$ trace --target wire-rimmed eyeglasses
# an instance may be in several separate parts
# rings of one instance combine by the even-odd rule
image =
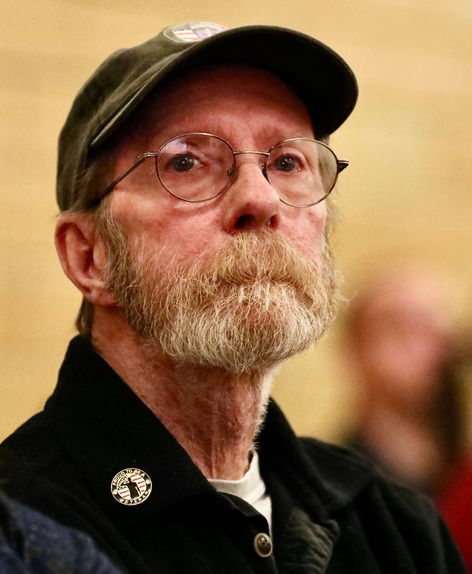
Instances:
[[[216,135],[200,132],[195,132],[176,136],[166,141],[155,151],[150,151],[138,156],[128,168],[111,182],[104,191],[102,198],[113,190],[116,185],[146,160],[150,158],[154,160],[156,176],[164,188],[173,196],[183,201],[195,203],[208,201],[215,198],[226,190],[237,174],[236,156],[246,154],[255,154],[264,157],[261,168],[264,176],[277,193],[281,202],[294,207],[309,207],[321,202],[329,195],[336,183],[339,173],[349,165],[348,160],[338,160],[335,154],[326,144],[313,139],[297,137],[282,140],[266,151],[236,150],[224,139]]]

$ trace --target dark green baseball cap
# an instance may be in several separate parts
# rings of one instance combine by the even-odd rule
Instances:
[[[243,63],[265,69],[284,80],[304,102],[310,112],[316,137],[327,136],[336,130],[352,112],[358,96],[357,82],[351,69],[339,55],[323,43],[305,34],[281,27],[258,25],[227,29],[219,24],[200,22],[170,26],[148,41],[132,48],[119,50],[106,59],[77,94],[59,138],[57,177],[57,202],[61,210],[87,208],[99,200],[101,190],[87,190],[83,184],[83,176],[94,154],[115,135],[123,123],[149,94],[171,78],[205,65],[228,63]]]

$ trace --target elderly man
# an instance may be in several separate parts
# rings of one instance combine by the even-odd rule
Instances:
[[[291,30],[262,26],[225,30],[219,25],[194,23],[171,27],[143,45],[111,55],[78,94],[60,138],[57,196],[61,211],[55,240],[64,271],[84,296],[77,324],[80,334],[70,344],[55,391],[43,411],[5,441],[0,456],[7,492],[67,525],[86,531],[121,569],[136,573],[359,572],[462,572],[461,561],[442,524],[427,501],[385,482],[367,465],[345,451],[310,440],[298,440],[269,395],[273,371],[282,361],[310,347],[321,335],[334,315],[334,276],[327,240],[330,217],[327,198],[346,163],[327,147],[327,137],[345,121],[355,105],[358,90],[351,70],[339,56],[316,40]]]

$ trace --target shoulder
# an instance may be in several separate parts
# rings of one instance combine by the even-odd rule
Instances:
[[[271,403],[266,425],[260,438],[261,461],[263,465],[271,466],[286,483],[297,489],[303,488],[305,493],[315,492],[321,504],[331,514],[349,506],[364,504],[375,494],[390,498],[392,503],[397,499],[400,507],[405,499],[421,499],[421,506],[427,505],[420,496],[385,477],[380,469],[373,462],[354,450],[341,446],[324,442],[311,437],[297,437],[276,404]]]
[[[62,449],[55,436],[50,430],[46,421],[44,413],[39,413],[27,421],[0,444],[0,476],[3,480],[15,473],[18,480],[25,474],[35,475],[52,464],[61,457]]]
[[[377,473],[375,465],[368,459],[359,454],[357,451],[348,447],[326,442],[310,437],[301,437],[299,440],[307,454],[314,463],[322,466],[326,473],[331,474],[331,478],[339,477],[339,473],[348,469],[353,473],[372,476]]]
[[[338,492],[338,499],[344,497],[344,504],[352,503],[356,504],[365,503],[370,500],[384,500],[388,510],[409,513],[414,510],[423,514],[436,513],[435,506],[430,498],[388,477],[373,462],[352,449],[337,445],[327,443],[311,438],[300,438],[300,442],[318,473],[324,485],[332,491]],[[341,504],[341,500],[337,501]]]
[[[75,472],[67,455],[54,432],[50,429],[44,413],[39,413],[22,425],[0,445],[0,481],[2,490],[13,499],[59,519],[63,511],[62,506],[68,504],[72,507],[80,486]]]
[[[355,451],[339,445],[328,443],[313,438],[303,437],[298,439],[299,444],[309,462],[313,474],[316,478],[324,504],[332,511],[350,504],[362,492],[369,489],[377,479],[381,479],[379,472],[372,462]]]
[[[409,554],[415,560],[425,565],[424,571],[437,572],[436,568],[444,567],[444,572],[464,572],[462,561],[452,538],[432,499],[428,496],[399,483],[384,475],[372,462],[356,452],[344,447],[324,443],[310,438],[301,438],[303,447],[319,473],[324,487],[329,494],[325,499],[325,503],[330,509],[331,516],[337,518],[346,525],[357,525],[372,542],[376,546],[384,548],[387,555],[395,555],[395,547],[402,547],[405,555]]]
[[[44,413],[39,413],[27,421],[0,444],[0,478],[5,483],[14,483],[18,486],[26,481],[28,476],[35,476],[60,456],[61,449],[54,436],[49,430],[45,420]]]

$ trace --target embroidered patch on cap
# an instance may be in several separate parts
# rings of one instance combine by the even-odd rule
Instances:
[[[200,41],[215,35],[227,29],[226,27],[219,24],[204,22],[192,22],[173,26],[168,28],[164,31],[164,35],[170,40],[181,43],[191,43]]]
[[[131,506],[140,504],[148,498],[152,489],[152,481],[147,473],[137,468],[126,468],[116,474],[111,483],[111,491],[114,498],[120,503],[124,505]]]

